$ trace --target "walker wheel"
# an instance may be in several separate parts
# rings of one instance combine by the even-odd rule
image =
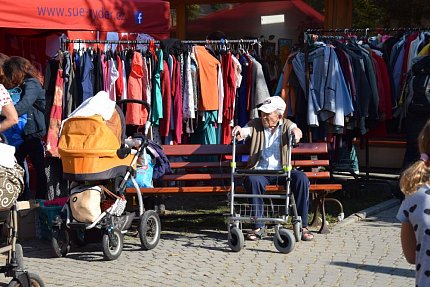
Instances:
[[[229,232],[228,237],[228,244],[231,249],[235,252],[239,252],[244,246],[244,236],[241,230],[237,227],[232,227]]]
[[[274,235],[273,239],[274,243],[275,246],[278,251],[285,254],[289,253],[294,249],[296,240],[294,234],[293,236],[292,232],[285,228],[281,228],[280,230],[279,228],[279,233]]]

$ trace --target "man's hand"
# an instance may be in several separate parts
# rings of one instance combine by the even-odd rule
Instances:
[[[298,128],[294,128],[291,130],[291,134],[294,134],[295,139],[295,143],[298,143],[302,137],[303,136],[302,131]]]
[[[232,136],[237,138],[235,139],[238,141],[244,140],[244,137],[242,129],[240,126],[235,126],[232,131]]]

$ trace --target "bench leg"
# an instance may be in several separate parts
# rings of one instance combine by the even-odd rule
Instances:
[[[315,227],[319,226],[321,222],[320,221],[318,216],[320,211],[320,205],[319,198],[316,194],[312,194],[312,210],[313,216],[309,226],[314,227]]]
[[[321,213],[322,220],[320,229],[319,229],[318,233],[322,234],[326,234],[330,233],[327,220],[326,218],[325,207],[324,203],[325,201],[326,192],[320,192],[316,193],[314,198],[313,201],[313,209],[314,215],[310,225],[314,227],[318,225],[318,215]]]
[[[324,203],[325,205],[325,202],[329,201],[334,202],[338,205],[340,211],[338,216],[338,220],[341,221],[344,219],[344,212],[342,203],[337,199],[333,198],[325,198]]]

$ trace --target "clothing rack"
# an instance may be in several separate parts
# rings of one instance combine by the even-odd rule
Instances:
[[[234,40],[222,39],[220,40],[185,40],[181,41],[182,43],[187,44],[233,44],[259,44],[259,41],[256,39],[240,39]]]
[[[339,40],[348,38],[356,34],[362,34],[356,36],[369,37],[369,33],[386,33],[395,32],[402,33],[426,31],[430,31],[430,27],[402,27],[392,28],[384,27],[382,28],[353,28],[331,29],[306,29],[304,33],[304,43],[305,63],[306,89],[305,93],[308,97],[309,73],[309,66],[308,62],[309,44],[308,39],[311,34],[312,36],[312,40],[326,40],[335,39]],[[371,183],[385,184],[390,188],[389,184],[384,177],[379,177],[374,175],[370,176],[369,151],[369,138],[364,138],[365,156],[365,176],[353,175],[356,181],[358,180],[364,185]]]
[[[158,44],[161,42],[157,40],[145,40],[141,41],[135,40],[92,40],[72,39],[61,39],[61,47],[64,51],[66,47],[66,44],[75,43],[99,44],[106,44],[110,45],[115,44],[125,44],[129,45],[146,44],[155,43],[153,44]]]
[[[134,40],[93,40],[71,39],[61,39],[61,46],[62,50],[65,50],[66,44],[75,43],[101,44],[125,44],[129,45],[146,44],[154,43],[155,44],[160,44],[160,41],[156,40],[146,40],[142,41]],[[261,47],[261,43],[256,39],[236,39],[232,40],[222,39],[220,40],[182,40],[181,42],[184,44],[195,44],[197,45],[216,44],[226,45],[231,44],[246,44],[253,45],[257,44],[258,50],[258,54]]]
[[[346,34],[346,33],[355,32],[366,32],[364,33],[373,32],[379,32],[384,31],[382,32],[414,31],[423,31],[430,30],[430,27],[404,27],[392,28],[388,28],[384,27],[386,28],[353,28],[331,29],[308,29],[304,32],[307,33],[338,33],[342,32]]]

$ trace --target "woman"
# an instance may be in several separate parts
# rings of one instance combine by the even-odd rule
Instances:
[[[8,92],[2,84],[0,84],[0,113],[3,118],[4,118],[0,123],[0,133],[4,132],[5,131],[14,125],[17,124],[18,120],[18,115],[11,98]]]
[[[16,150],[15,156],[19,164],[23,167],[25,158],[29,156],[36,172],[37,183],[35,199],[45,199],[47,188],[47,181],[45,173],[44,154],[44,148],[42,142],[42,138],[46,133],[46,129],[44,113],[45,105],[45,92],[41,84],[42,77],[35,67],[26,59],[18,56],[14,56],[7,59],[3,64],[4,84],[6,88],[10,89],[18,87],[22,90],[20,101],[14,106],[19,116],[27,113],[27,122],[24,128],[23,137],[23,142]],[[29,195],[29,191],[27,187],[21,199],[28,199]]]
[[[0,133],[5,131],[14,125],[18,122],[18,116],[13,104],[12,100],[8,92],[4,86],[0,84],[0,113],[3,119],[0,124]],[[2,53],[0,53],[0,82],[2,82],[3,78],[3,72],[2,67],[5,60],[9,57]]]

